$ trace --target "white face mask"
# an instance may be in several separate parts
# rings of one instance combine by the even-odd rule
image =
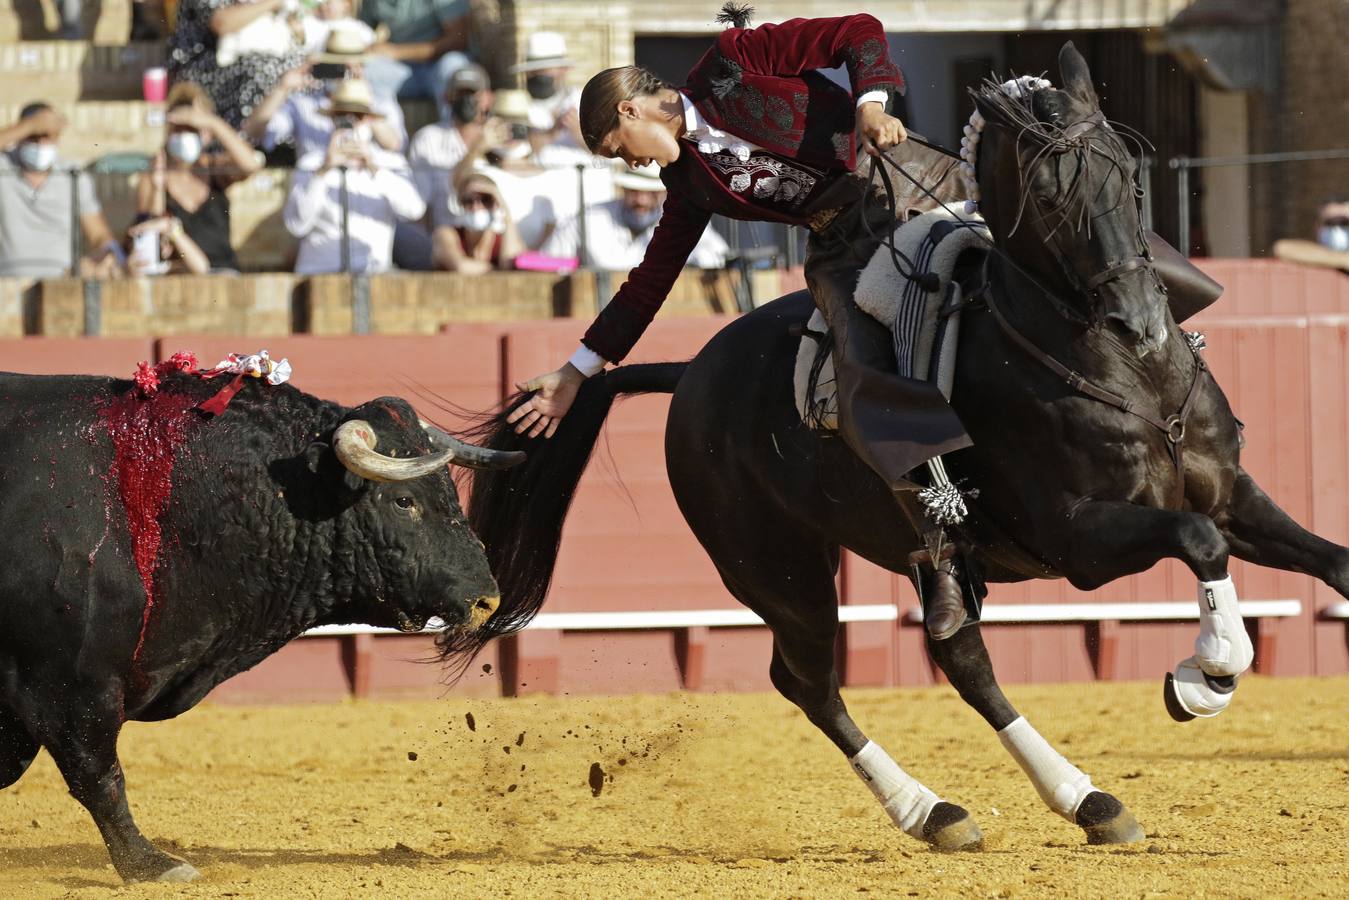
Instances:
[[[27,141],[20,144],[17,149],[17,156],[20,166],[25,170],[37,172],[47,172],[53,167],[56,161],[57,151],[55,144],[32,141]]]
[[[1318,231],[1318,242],[1329,249],[1343,252],[1349,250],[1349,226],[1343,225],[1322,226]]]
[[[195,132],[177,132],[169,135],[166,146],[167,152],[175,159],[186,164],[193,164],[200,158],[202,151],[202,141],[200,135]]]
[[[462,221],[463,226],[470,231],[483,232],[488,230],[492,225],[493,214],[485,208],[479,207],[465,214]]]

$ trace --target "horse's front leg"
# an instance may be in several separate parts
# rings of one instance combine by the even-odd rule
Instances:
[[[1168,711],[1177,722],[1217,715],[1230,704],[1238,676],[1250,666],[1255,652],[1241,618],[1236,590],[1228,573],[1229,542],[1212,519],[1197,513],[1164,510],[1115,501],[1092,501],[1081,504],[1069,518],[1057,564],[1075,586],[1089,591],[1120,577],[1144,571],[1163,558],[1176,558],[1186,563],[1198,579],[1200,631],[1195,643],[1195,653],[1165,677],[1164,697]]]
[[[1216,518],[1233,556],[1259,565],[1311,575],[1321,580],[1349,599],[1349,549],[1319,537],[1300,526],[1270,499],[1243,469],[1238,469],[1227,510]]]

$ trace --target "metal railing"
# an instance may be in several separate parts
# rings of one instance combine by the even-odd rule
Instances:
[[[1171,158],[1167,165],[1177,173],[1177,187],[1179,211],[1179,225],[1178,246],[1184,253],[1189,254],[1192,192],[1190,171],[1194,169],[1235,166],[1278,164],[1324,160],[1349,159],[1349,148],[1312,151],[1298,151],[1213,157],[1196,157],[1180,156]]]

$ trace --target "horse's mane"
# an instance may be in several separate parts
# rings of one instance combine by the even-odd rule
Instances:
[[[1023,76],[1005,82],[992,76],[970,91],[985,122],[1013,135],[1018,152],[1018,185],[1017,208],[1011,231],[1018,229],[1030,199],[1029,183],[1047,158],[1070,152],[1079,160],[1073,177],[1052,208],[1040,210],[1049,227],[1047,238],[1065,224],[1072,223],[1074,232],[1084,228],[1090,236],[1090,203],[1084,193],[1092,182],[1091,165],[1097,156],[1120,171],[1123,184],[1131,183],[1121,157],[1129,154],[1129,146],[1136,148],[1139,158],[1153,146],[1135,129],[1104,118],[1097,103],[1093,102],[1086,116],[1069,116],[1075,104],[1086,103],[1052,87],[1045,79]],[[1100,127],[1078,128],[1079,123],[1092,116],[1100,116]],[[1122,187],[1115,199],[1115,209],[1125,201]],[[1028,143],[1034,152],[1024,157],[1020,151]],[[1142,196],[1140,187],[1134,186],[1135,201]],[[1121,140],[1110,140],[1111,133]]]

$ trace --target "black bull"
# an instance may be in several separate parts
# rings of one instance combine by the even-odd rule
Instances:
[[[42,746],[50,752],[73,794],[95,818],[118,872],[126,879],[187,880],[196,869],[156,848],[140,834],[129,812],[115,743],[125,720],[167,720],[194,706],[218,683],[254,665],[310,627],[358,622],[418,631],[430,617],[441,617],[452,632],[473,628],[495,609],[498,593],[481,546],[468,526],[446,463],[480,467],[510,464],[519,457],[480,450],[422,424],[406,401],[381,397],[352,410],[286,386],[270,387],[250,378],[220,416],[209,419],[194,407],[220,389],[222,381],[175,374],[147,397],[131,382],[96,377],[0,375],[0,704],[0,788],[17,781]]]

